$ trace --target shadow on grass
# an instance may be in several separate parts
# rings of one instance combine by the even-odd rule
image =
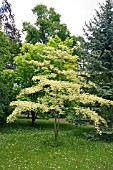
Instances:
[[[15,121],[16,122],[10,123],[7,124],[6,122],[5,124],[0,126],[0,130],[1,128],[0,132],[2,130],[5,132],[8,127],[8,129],[10,128],[19,129],[17,128],[27,129],[31,129],[35,128],[40,129],[49,129],[49,130],[53,129],[54,125],[54,120],[36,119],[38,120],[36,120],[34,125],[32,125],[31,120],[30,118],[26,118],[24,119],[22,118],[20,119],[20,118]],[[72,129],[73,127],[73,126],[65,122],[60,122],[60,126],[63,131],[64,128],[64,130],[68,129]]]
[[[4,125],[0,127],[0,132],[3,133],[13,133],[13,130],[15,133],[15,130],[29,130],[33,131],[34,129],[37,130],[45,130],[49,131],[49,130],[53,131],[54,125],[54,120],[37,119],[34,126],[32,125],[31,120],[30,118],[18,118],[14,123],[6,124],[4,124]],[[79,126],[72,124],[70,124],[66,122],[60,122],[60,125],[59,132],[63,133],[61,132],[65,131],[63,132],[67,131],[66,132],[70,137],[70,135],[78,137],[84,138],[84,133],[89,133],[95,130],[94,129],[94,128],[86,126]]]

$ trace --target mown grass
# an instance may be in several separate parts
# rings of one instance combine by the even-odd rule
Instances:
[[[93,129],[89,127],[77,127],[64,122],[60,123],[59,139],[59,143],[58,147],[54,147],[53,121],[38,120],[33,128],[31,125],[31,120],[27,119],[18,119],[15,123],[11,124],[4,125],[3,127],[0,127],[0,170],[58,170],[105,170],[113,170],[113,142],[108,142],[90,141],[84,137],[83,133],[88,132]]]

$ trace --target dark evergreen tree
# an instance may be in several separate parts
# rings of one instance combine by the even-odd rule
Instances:
[[[9,49],[12,57],[11,57],[9,61],[7,61],[7,63],[6,67],[12,69],[14,68],[13,63],[13,59],[20,51],[19,49],[21,45],[20,38],[21,36],[19,31],[16,27],[14,16],[14,14],[12,14],[11,4],[6,0],[3,0],[2,3],[2,7],[0,9],[0,21],[3,32],[6,34],[8,41],[10,41],[9,45],[10,44],[9,48],[10,47],[10,49]]]
[[[86,37],[87,41],[85,45],[86,51],[85,62],[85,66],[90,75],[89,79],[95,82],[97,86],[97,90],[96,88],[95,92],[93,88],[93,92],[97,93],[98,95],[107,99],[113,100],[113,7],[111,1],[112,0],[105,0],[107,1],[103,4],[98,4],[100,5],[100,9],[98,12],[96,9],[96,16],[94,16],[92,20],[90,20],[89,24],[86,23],[83,29]],[[110,125],[112,124],[113,120],[112,111],[113,113],[113,109],[112,106],[109,110],[104,108],[102,110],[98,110],[98,108],[96,108],[100,114],[104,114],[102,115],[108,118],[107,119]]]
[[[7,0],[3,0],[2,3],[2,7],[0,9],[0,19],[2,24],[3,30],[10,38],[10,39],[14,39],[18,40],[20,38],[20,34],[18,29],[16,27],[14,18],[14,14],[12,14],[11,4],[10,3],[9,4]]]
[[[87,51],[86,58],[86,62],[87,70],[90,71],[91,75],[91,79],[95,81],[99,86],[100,95],[104,95],[102,96],[109,99],[113,99],[113,86],[112,82],[113,78],[113,11],[112,4],[110,0],[106,0],[106,3],[102,5],[100,3],[100,11],[97,11],[96,9],[96,16],[92,19],[94,20],[90,20],[89,24],[85,24],[84,30],[87,40],[86,47]]]

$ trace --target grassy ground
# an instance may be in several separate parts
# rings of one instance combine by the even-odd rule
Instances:
[[[3,127],[0,127],[0,170],[105,170],[113,170],[113,143],[102,142],[96,141],[90,141],[84,138],[82,133],[92,130],[91,128],[87,127],[77,127],[73,125],[69,125],[68,123],[63,122],[60,124],[59,139],[59,147],[54,147],[53,125],[53,121],[37,121],[34,127],[31,126],[31,120],[27,119],[19,119],[13,124],[8,124]]]

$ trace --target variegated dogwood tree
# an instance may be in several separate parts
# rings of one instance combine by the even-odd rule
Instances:
[[[14,101],[10,103],[11,106],[15,106],[15,108],[11,115],[7,116],[7,123],[12,122],[16,119],[17,115],[18,115],[24,112],[29,111],[32,113],[37,112],[35,113],[40,113],[43,115],[54,116],[55,120],[54,128],[55,142],[57,143],[58,134],[59,120],[60,114],[64,114],[72,112],[76,114],[81,114],[85,117],[89,117],[90,119],[94,121],[95,127],[100,134],[101,132],[100,125],[103,125],[107,127],[107,123],[105,119],[99,116],[97,112],[93,110],[91,106],[95,106],[97,103],[101,106],[106,104],[109,108],[113,103],[113,102],[84,92],[83,87],[87,87],[94,86],[94,84],[90,82],[88,84],[83,77],[80,76],[79,72],[76,71],[78,56],[72,56],[72,50],[65,45],[58,43],[57,46],[51,46],[51,43],[45,44],[38,43],[34,45],[26,43],[27,44],[23,44],[21,51],[22,51],[21,56],[25,63],[29,66],[34,66],[34,70],[35,74],[32,78],[33,83],[31,87],[23,88],[20,92],[17,97],[17,101]]]

